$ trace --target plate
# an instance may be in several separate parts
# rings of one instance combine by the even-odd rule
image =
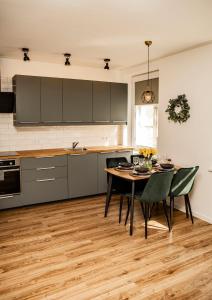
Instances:
[[[144,176],[148,176],[152,174],[151,172],[139,173],[135,171],[128,173],[132,176],[139,177],[139,176],[143,177]]]
[[[127,172],[132,171],[133,168],[128,169],[130,168],[126,169],[126,168],[115,167],[115,170],[123,172]]]

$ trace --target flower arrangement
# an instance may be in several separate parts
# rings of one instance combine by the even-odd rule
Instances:
[[[142,154],[144,158],[151,158],[152,156],[157,154],[157,150],[156,148],[152,148],[148,147],[149,148],[145,147],[147,148],[141,148],[139,149],[139,153],[141,156]]]

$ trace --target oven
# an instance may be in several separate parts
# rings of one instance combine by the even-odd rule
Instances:
[[[5,196],[15,194],[19,194],[20,192],[20,160],[18,159],[0,159],[0,198],[4,197]]]

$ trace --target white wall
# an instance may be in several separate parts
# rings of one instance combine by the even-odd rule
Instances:
[[[158,147],[161,154],[167,154],[178,164],[182,166],[190,166],[199,165],[200,169],[198,173],[195,186],[191,196],[191,203],[194,215],[212,223],[212,192],[211,188],[212,180],[212,174],[207,171],[212,168],[212,99],[211,95],[212,79],[211,73],[212,71],[212,44],[204,47],[199,48],[168,57],[155,62],[151,65],[153,70],[159,69],[159,143]],[[169,121],[165,112],[170,98],[175,98],[182,93],[185,93],[189,101],[191,108],[191,118],[185,123],[180,125]],[[145,72],[146,68],[141,67],[130,71],[129,82],[133,74]],[[183,204],[179,208],[184,209]]]
[[[0,114],[0,150],[12,150],[35,149],[66,147],[70,147],[72,142],[76,140],[80,142],[81,145],[89,146],[100,145],[115,145],[123,143],[123,134],[126,130],[126,126],[110,125],[68,126],[57,126],[17,128],[13,126],[13,121],[12,114]],[[113,70],[107,71],[103,69],[92,68],[76,66],[72,66],[68,67],[60,64],[56,64],[31,61],[29,62],[23,62],[22,60],[8,59],[0,59],[1,85],[2,91],[12,91],[12,77],[16,74],[54,77],[97,80],[102,81],[125,82],[127,81],[122,72]]]

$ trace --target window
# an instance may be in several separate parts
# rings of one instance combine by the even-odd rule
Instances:
[[[136,112],[136,119],[135,138],[135,142],[136,146],[142,146],[157,147],[158,127],[158,109],[157,104],[149,104],[147,105],[137,105],[135,106]]]

